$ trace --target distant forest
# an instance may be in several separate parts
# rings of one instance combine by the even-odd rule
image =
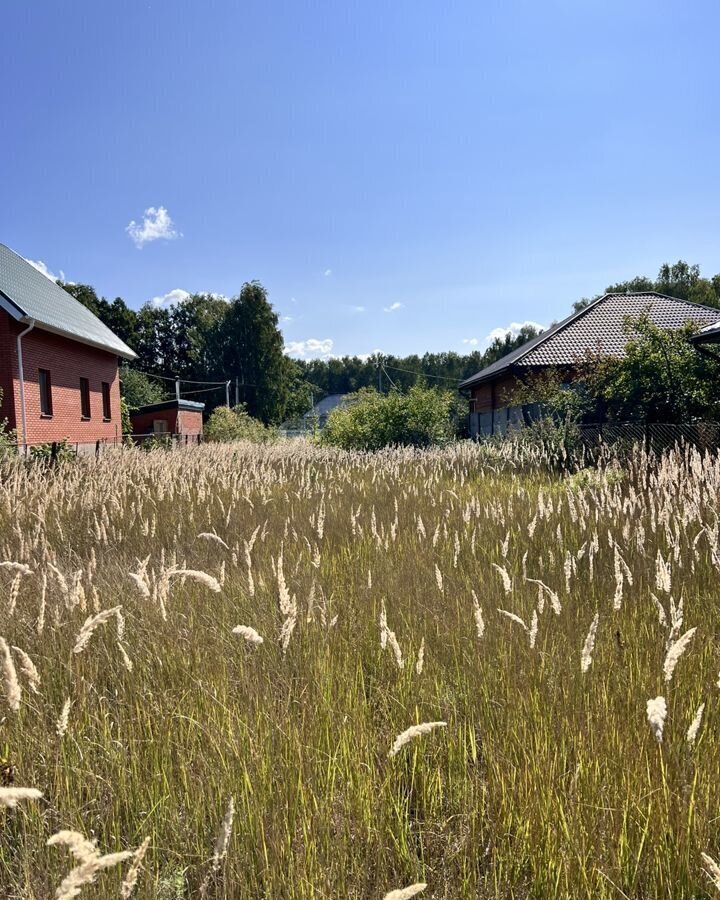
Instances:
[[[406,389],[419,380],[441,389],[455,390],[458,383],[521,345],[538,332],[527,326],[517,334],[495,339],[486,350],[462,354],[453,351],[396,356],[344,357],[325,360],[295,360],[284,355],[279,320],[261,283],[244,283],[238,295],[228,299],[198,293],[171,307],[158,307],[148,303],[136,312],[120,296],[110,301],[98,295],[92,286],[81,284],[61,284],[139,354],[131,369],[120,372],[124,393],[131,407],[171,396],[175,386],[166,378],[180,376],[183,396],[206,403],[207,411],[226,401],[224,385],[209,390],[192,382],[231,380],[231,403],[238,399],[252,415],[271,425],[303,415],[314,402],[329,394],[353,392],[365,387]],[[632,292],[653,290],[720,309],[720,275],[703,279],[698,266],[681,261],[662,265],[655,279],[640,276],[608,286],[605,292]],[[577,311],[595,298],[583,298],[573,305]]]

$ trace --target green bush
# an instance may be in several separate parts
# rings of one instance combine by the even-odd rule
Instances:
[[[243,404],[230,408],[222,406],[215,409],[209,418],[205,427],[205,437],[207,441],[224,442],[249,441],[259,443],[264,443],[276,439],[277,431],[250,416]]]
[[[448,443],[454,437],[451,416],[453,404],[452,394],[416,384],[405,394],[394,390],[385,396],[372,389],[364,389],[350,397],[347,405],[336,409],[330,414],[327,424],[320,436],[320,443],[352,450],[374,450],[393,445],[401,445],[422,447]]]
[[[64,440],[55,443],[55,451],[53,454],[53,443],[49,442],[30,446],[30,459],[46,465],[70,462],[76,459],[76,453],[65,438]]]

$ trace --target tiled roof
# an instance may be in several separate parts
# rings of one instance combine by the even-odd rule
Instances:
[[[38,328],[56,333],[129,359],[134,359],[136,354],[91,312],[82,304],[16,253],[0,243],[0,306],[16,320],[29,323],[32,319]]]
[[[720,310],[691,303],[654,292],[630,294],[606,294],[529,341],[517,349],[460,384],[461,388],[490,379],[512,368],[573,364],[588,351],[597,352],[612,356],[622,356],[629,337],[624,330],[625,318],[647,314],[652,322],[662,328],[676,329],[691,321],[703,326],[720,320]]]

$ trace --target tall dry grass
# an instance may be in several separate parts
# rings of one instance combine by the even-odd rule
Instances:
[[[0,470],[1,718],[1,777],[18,787],[0,801],[0,897],[45,899],[78,883],[87,897],[192,898],[373,898],[419,894],[431,898],[710,897],[720,855],[720,521],[720,460],[687,450],[652,461],[641,454],[566,478],[551,473],[540,453],[462,445],[440,451],[388,451],[375,456],[332,452],[299,445],[210,447],[174,452],[128,452],[44,470],[10,462]],[[76,835],[75,863],[47,841],[57,834]]]

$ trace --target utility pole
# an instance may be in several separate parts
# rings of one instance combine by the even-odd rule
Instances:
[[[175,382],[176,400],[179,402],[181,398],[180,393],[180,380],[179,376],[176,376]]]
[[[225,384],[226,392],[226,405],[229,409],[230,407],[230,387],[231,381],[232,380],[228,379]]]
[[[235,381],[235,407],[239,406],[239,378],[236,374]]]
[[[382,393],[382,356],[378,355],[378,387],[379,393]]]

